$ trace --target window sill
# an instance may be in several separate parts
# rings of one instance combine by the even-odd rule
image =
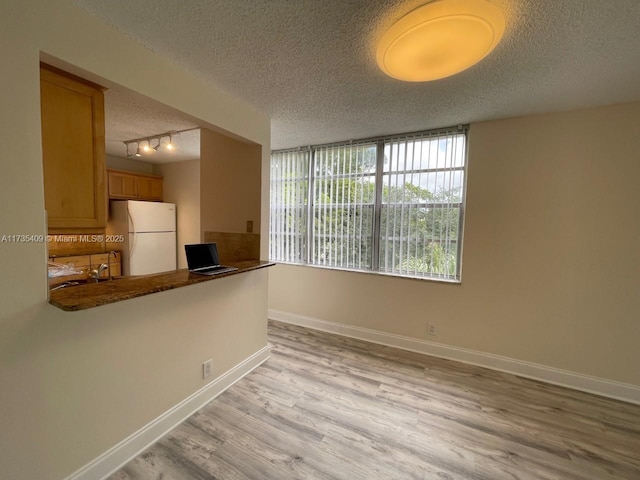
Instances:
[[[275,265],[280,265],[315,268],[321,269],[360,274],[374,275],[398,279],[412,280],[424,282],[432,282],[442,284],[457,285],[461,285],[463,281],[456,279],[443,279],[431,277],[419,277],[406,275],[394,274],[380,271],[362,270],[351,269],[331,266],[318,265],[302,263],[285,262],[279,261],[272,261]]]

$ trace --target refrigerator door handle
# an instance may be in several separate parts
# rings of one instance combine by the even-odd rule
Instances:
[[[127,208],[127,214],[129,219],[130,227],[129,231],[130,230],[129,234],[131,243],[129,253],[132,256],[135,250],[136,238],[137,237],[133,218],[129,210]]]

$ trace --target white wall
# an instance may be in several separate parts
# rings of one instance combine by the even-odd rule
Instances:
[[[580,111],[518,118],[473,124],[470,129],[467,210],[464,244],[462,284],[457,285],[297,266],[279,265],[271,270],[269,298],[270,309],[462,347],[607,379],[640,386],[640,293],[640,203],[638,199],[640,171],[640,103]],[[436,322],[439,337],[426,336],[426,322]]]
[[[47,304],[45,243],[0,243],[0,478],[13,480],[58,479],[65,477],[203,386],[200,372],[202,360],[213,357],[216,376],[265,345],[267,271],[255,272],[75,313],[63,312]],[[75,7],[70,0],[33,0],[26,2],[0,2],[0,51],[4,64],[0,94],[0,141],[3,146],[0,163],[0,233],[45,235],[39,96],[39,63],[41,51],[66,63],[66,68],[82,76],[91,71],[94,80],[107,79],[184,112],[209,124],[264,146],[262,217],[268,216],[268,184],[269,120],[265,115],[169,63]],[[236,308],[240,308],[238,318],[229,319]]]
[[[154,169],[155,173],[164,177],[163,184],[163,198],[165,202],[177,204],[177,248],[178,268],[187,268],[186,256],[184,249],[184,244],[201,243],[200,222],[200,160],[192,160],[156,165]]]
[[[202,235],[206,231],[240,233],[246,232],[247,221],[254,221],[254,233],[260,232],[261,220],[261,198],[268,194],[269,187],[261,188],[261,177],[269,174],[261,168],[260,159],[264,152],[260,145],[246,143],[203,128],[200,135],[201,173],[201,185],[200,194]]]
[[[106,165],[108,169],[128,171],[146,174],[154,174],[154,165],[150,163],[137,160],[133,160],[129,158],[124,158],[107,155],[106,158]]]

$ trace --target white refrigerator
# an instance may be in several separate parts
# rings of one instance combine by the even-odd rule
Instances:
[[[122,249],[122,266],[124,275],[143,275],[168,271],[176,270],[176,204],[168,203],[126,200],[124,201],[112,201],[110,206],[111,212],[108,231],[112,241],[121,241]]]

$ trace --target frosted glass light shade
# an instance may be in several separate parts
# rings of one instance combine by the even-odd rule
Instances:
[[[436,0],[412,11],[398,21],[383,35],[377,50],[377,63],[386,74],[396,79],[413,82],[431,81],[447,77],[465,70],[477,63],[492,51],[500,41],[505,29],[504,15],[498,7],[485,0]]]

